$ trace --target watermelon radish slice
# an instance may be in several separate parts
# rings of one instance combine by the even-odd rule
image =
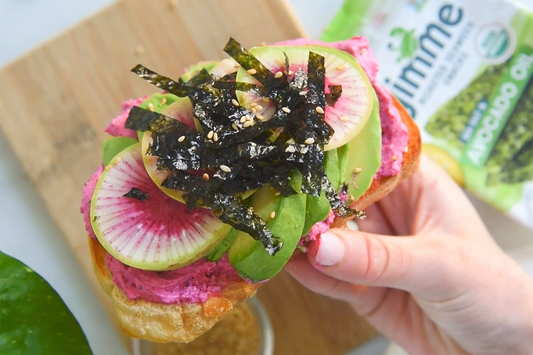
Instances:
[[[169,171],[157,169],[157,163],[158,157],[146,154],[152,141],[152,135],[150,131],[145,131],[141,143],[141,150],[143,153],[143,160],[147,173],[155,184],[166,194],[170,197],[184,203],[183,191],[168,189],[161,186],[169,174]],[[190,127],[195,128],[195,121],[192,114],[193,109],[191,101],[187,98],[181,98],[166,108],[162,113],[170,117],[177,119]]]
[[[330,85],[342,85],[342,93],[334,105],[323,108],[325,121],[333,128],[335,132],[325,150],[335,149],[349,142],[362,130],[369,118],[374,106],[374,91],[366,74],[355,59],[337,49],[315,46],[288,47],[280,46],[253,47],[250,52],[280,80],[286,80],[287,75],[291,81],[299,70],[307,74],[309,52],[312,51],[325,57],[326,79],[326,92],[328,94]],[[273,102],[259,96],[254,91],[236,93],[242,106],[250,109],[255,106],[256,114],[260,114],[267,121],[276,110]],[[241,67],[237,75],[237,81],[261,85],[254,77]],[[285,59],[284,52],[287,56],[290,68],[285,68]],[[302,95],[306,94],[304,89]]]
[[[233,58],[226,58],[221,61],[210,70],[211,74],[218,78],[222,78],[226,75],[234,73],[238,70],[240,66],[238,64]]]
[[[181,267],[191,263],[204,256],[228,234],[232,228],[216,218],[210,210],[201,208],[188,211],[186,206],[163,193],[146,172],[139,142],[121,152],[106,168],[99,179],[92,198],[90,216],[93,229],[102,246],[114,257],[126,265],[145,270],[167,270]]]

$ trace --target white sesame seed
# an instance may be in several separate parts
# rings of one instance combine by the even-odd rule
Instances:
[[[313,144],[315,141],[315,139],[313,138],[309,138],[305,140],[305,143],[309,145]]]
[[[116,157],[114,161],[115,164],[119,163],[122,159],[122,157],[118,156],[120,157]]]
[[[275,196],[279,196],[282,194],[280,192],[276,192],[275,195]]]
[[[236,132],[238,130],[238,126],[234,123],[233,122],[232,127]]]
[[[247,93],[243,93],[241,96],[242,100],[246,100],[248,98],[248,94]]]
[[[247,69],[247,73],[251,75],[255,75],[257,72],[257,70],[253,68],[248,70]]]
[[[237,64],[234,65],[234,68],[238,69],[242,66],[241,65],[237,63]]]
[[[255,108],[251,108],[250,111],[252,113],[256,113],[257,111],[257,109]]]
[[[247,121],[248,120],[248,116],[246,115],[241,117],[240,122],[243,123]]]
[[[258,112],[259,111],[263,110],[263,107],[260,105],[256,105],[255,108]]]
[[[290,113],[292,111],[290,109],[286,107],[282,107],[281,110],[286,113]]]
[[[276,71],[275,78],[277,79],[281,78],[283,75],[284,74],[280,71],[278,71],[277,73]]]
[[[214,135],[214,132],[212,131],[210,131],[207,136],[208,139],[212,139]]]
[[[161,101],[161,105],[165,105],[167,101],[167,100],[164,96]]]
[[[253,101],[250,105],[251,108],[255,108],[258,104],[254,102]]]
[[[152,103],[149,103],[148,105],[148,109],[153,112],[155,111],[154,107]]]
[[[236,99],[232,99],[231,101],[233,105],[237,107],[241,105],[239,103]]]
[[[288,73],[289,77],[290,76],[294,74],[293,71],[289,70]]]
[[[323,108],[319,106],[316,107],[316,112],[320,114],[324,114],[325,112]]]
[[[246,121],[245,123],[244,121],[243,127],[244,127],[246,128],[251,126],[252,124],[252,122],[250,121]]]
[[[256,122],[252,119],[254,118],[250,119],[252,120],[246,121],[250,123],[250,126],[253,126],[255,123]]]
[[[351,201],[355,201],[355,197],[353,195],[349,195],[349,200]]]
[[[266,103],[270,102],[270,100],[268,98],[264,97],[263,96],[262,101]]]
[[[407,153],[409,149],[409,148],[407,145],[404,150],[404,153]]]
[[[343,71],[347,68],[343,65],[340,65],[335,68],[339,71]]]
[[[304,96],[307,95],[307,92],[305,91],[300,91],[299,94],[300,96]]]
[[[228,173],[232,171],[231,170],[228,166],[224,165],[220,165],[220,169],[224,172]]]
[[[353,171],[354,174],[357,174],[361,172],[362,170],[362,168],[358,167],[356,167]]]
[[[135,51],[137,55],[141,55],[145,53],[145,48],[141,45],[139,45],[137,46]]]
[[[209,181],[210,178],[208,174],[206,173],[205,172],[202,176],[203,180],[208,181]]]
[[[258,120],[263,121],[265,119],[264,116],[263,116],[259,114],[255,114],[257,115],[255,116]]]
[[[393,155],[391,158],[392,161],[395,161],[399,158],[395,155]]]
[[[270,218],[273,219],[275,218],[276,214],[275,210],[274,212],[273,210],[270,214]]]
[[[218,134],[215,132],[213,136],[213,140],[214,142],[218,141]]]
[[[184,136],[182,136],[178,138],[178,142],[180,142],[180,143],[184,141],[186,137]]]
[[[350,119],[347,117],[343,116],[338,119],[341,121],[347,121]]]

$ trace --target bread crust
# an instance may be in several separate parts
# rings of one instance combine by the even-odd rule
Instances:
[[[133,337],[161,343],[174,342],[182,342],[186,343],[194,340],[208,330],[224,317],[224,315],[240,303],[253,296],[261,284],[249,284],[244,281],[227,286],[219,296],[209,298],[206,302],[198,304],[187,303],[177,304],[163,304],[146,301],[142,299],[130,300],[115,284],[111,273],[106,264],[105,260],[107,253],[97,240],[89,238],[89,244],[94,271],[101,286],[113,300],[120,327],[128,334]],[[394,105],[399,109],[402,120],[407,127],[409,132],[408,150],[404,153],[402,170],[397,176],[382,178],[373,182],[369,190],[359,199],[350,206],[355,209],[362,210],[389,194],[401,181],[414,173],[418,167],[420,158],[421,140],[418,128],[405,109],[397,99],[393,98]],[[343,218],[337,218],[331,227],[345,227],[349,219]]]

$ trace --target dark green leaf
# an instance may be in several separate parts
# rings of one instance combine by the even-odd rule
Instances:
[[[0,252],[0,354],[13,355],[38,355],[42,354],[59,355],[79,355],[92,354],[88,343],[78,323],[60,297],[43,278],[21,262],[7,255]]]

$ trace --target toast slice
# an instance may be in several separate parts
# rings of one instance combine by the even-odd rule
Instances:
[[[163,304],[145,301],[141,299],[135,300],[129,300],[123,292],[114,284],[112,275],[105,262],[107,253],[97,240],[89,238],[89,243],[94,270],[101,287],[113,299],[120,326],[128,334],[133,337],[161,343],[174,342],[191,342],[208,330],[223,318],[225,314],[238,304],[253,296],[261,284],[250,284],[244,281],[232,284],[226,287],[219,296],[209,298],[206,302],[199,304],[186,303],[178,304]],[[421,138],[418,128],[405,109],[396,98],[393,98],[394,105],[398,108],[403,122],[408,127],[409,137],[407,150],[404,154],[402,169],[398,175],[374,180],[369,190],[359,199],[353,203],[351,207],[362,210],[389,194],[400,182],[414,173],[418,168],[421,151]],[[349,219],[337,218],[331,227],[345,227]]]

